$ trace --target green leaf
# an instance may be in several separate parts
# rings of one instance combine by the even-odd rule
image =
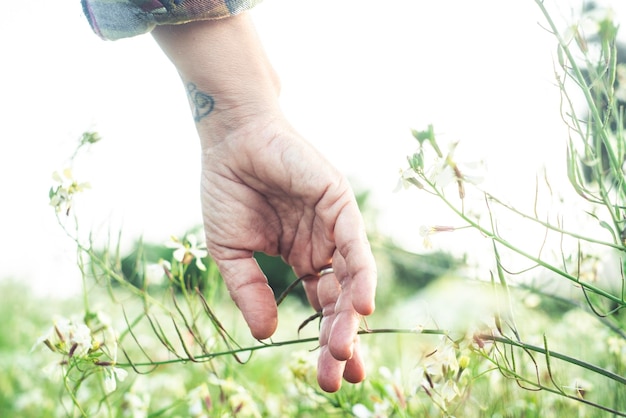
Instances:
[[[602,227],[606,229],[610,232],[614,242],[619,242],[616,237],[615,232],[611,226],[605,221],[600,221],[599,224]]]

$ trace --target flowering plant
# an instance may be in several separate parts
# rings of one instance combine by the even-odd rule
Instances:
[[[360,418],[430,416],[597,416],[607,413],[626,417],[626,400],[624,396],[626,353],[624,274],[626,183],[623,167],[626,151],[621,125],[626,67],[617,61],[616,26],[609,15],[593,12],[560,33],[541,0],[536,2],[557,42],[556,82],[562,94],[563,116],[571,135],[567,138],[567,176],[574,194],[554,189],[546,177],[537,183],[531,210],[523,210],[488,189],[485,161],[464,162],[463,141],[453,140],[446,146],[433,126],[411,132],[418,145],[401,171],[397,189],[416,191],[448,208],[456,221],[434,219],[417,231],[427,249],[445,247],[454,240],[470,248],[460,268],[443,269],[417,293],[394,289],[360,331],[370,367],[368,380],[330,395],[321,391],[315,381],[315,360],[318,337],[314,316],[287,294],[277,296],[282,322],[275,340],[253,341],[228,303],[218,272],[197,231],[187,231],[155,245],[140,242],[124,255],[119,242],[100,245],[92,232],[86,240],[78,223],[80,208],[74,201],[89,185],[74,178],[72,166],[56,173],[49,197],[60,225],[78,247],[77,262],[84,282],[80,313],[48,322],[33,351],[45,359],[47,376],[64,382],[51,405],[22,397],[6,415],[26,415],[34,403],[40,416],[238,416],[354,416]],[[401,250],[374,236],[372,243],[381,267],[381,276],[390,277]],[[70,161],[83,149],[101,140],[96,133],[84,133]],[[571,89],[581,94],[590,113],[580,116]],[[19,384],[21,375],[7,385],[5,376],[0,376],[1,393]],[[532,230],[530,243],[514,234]],[[419,269],[412,264],[403,270],[407,276]],[[488,254],[481,264],[470,256]],[[414,259],[419,255],[405,252],[401,255]]]

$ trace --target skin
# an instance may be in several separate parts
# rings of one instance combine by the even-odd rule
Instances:
[[[186,88],[201,144],[202,156],[201,186],[203,217],[208,250],[218,266],[232,298],[242,313],[254,338],[269,338],[277,328],[278,316],[274,295],[253,257],[255,252],[281,256],[303,280],[308,299],[315,310],[322,312],[318,381],[323,390],[333,392],[340,388],[342,379],[355,383],[363,381],[365,374],[357,333],[362,316],[373,313],[376,282],[376,268],[357,203],[346,178],[292,128],[280,109],[278,98],[280,88],[278,79],[263,49],[249,16],[245,13],[231,18],[160,27],[153,31],[153,36],[177,69]],[[330,263],[335,273],[320,276],[316,273]]]

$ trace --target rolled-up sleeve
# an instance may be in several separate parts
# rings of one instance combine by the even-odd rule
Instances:
[[[192,21],[218,19],[232,16],[252,8],[263,0],[81,0],[84,13],[95,33],[103,39],[113,40],[135,36],[149,32],[157,25],[167,25],[188,23]]]

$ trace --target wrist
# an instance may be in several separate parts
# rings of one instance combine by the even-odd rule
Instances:
[[[246,142],[262,142],[273,135],[269,133],[271,127],[281,125],[275,122],[283,119],[282,113],[278,107],[270,103],[249,104],[223,108],[218,105],[218,98],[211,113],[198,122],[194,116],[195,123],[202,149],[206,151],[224,142],[231,142],[234,146],[236,141],[246,137]]]
[[[278,100],[280,85],[276,74],[263,50],[261,43],[248,16],[244,14],[215,21],[202,21],[174,26],[164,26],[156,28],[153,32],[154,37],[175,66],[183,81],[191,108],[192,115],[200,135],[203,147],[209,146],[227,137],[230,133],[239,129],[243,126],[258,125],[264,120],[273,119],[280,115]]]

